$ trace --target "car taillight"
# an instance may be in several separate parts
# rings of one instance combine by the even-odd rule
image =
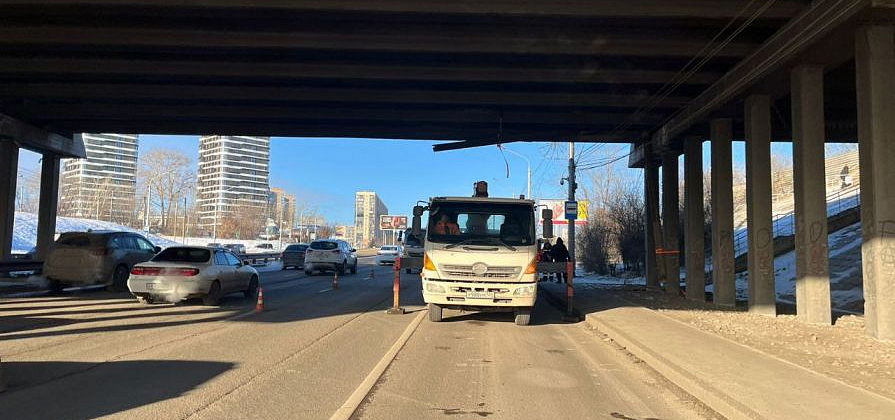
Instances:
[[[136,266],[132,268],[131,273],[133,275],[140,275],[153,276],[161,274],[161,269],[157,268],[145,267]]]
[[[199,269],[191,268],[168,268],[163,270],[164,275],[173,276],[193,276],[197,275],[200,271]]]

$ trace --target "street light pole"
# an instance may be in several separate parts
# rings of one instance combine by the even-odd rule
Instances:
[[[523,159],[527,162],[527,183],[526,198],[531,199],[531,163],[529,159],[523,155],[519,153],[505,147],[502,147],[502,150],[506,151]]]

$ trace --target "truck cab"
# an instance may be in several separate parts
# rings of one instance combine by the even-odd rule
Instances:
[[[421,233],[421,215],[428,210],[428,223],[425,233],[423,267],[421,274],[423,299],[427,304],[430,321],[441,322],[444,308],[477,311],[501,311],[514,312],[516,325],[527,325],[537,297],[537,270],[538,256],[534,201],[523,199],[479,197],[435,197],[430,200],[427,207],[418,206],[414,208],[413,230]]]

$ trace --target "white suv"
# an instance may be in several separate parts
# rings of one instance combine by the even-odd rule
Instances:
[[[305,274],[310,275],[317,271],[336,271],[340,274],[344,274],[348,269],[353,274],[357,272],[357,267],[358,261],[355,253],[356,249],[352,248],[348,243],[342,240],[335,239],[313,240],[305,251],[305,257],[304,268]]]

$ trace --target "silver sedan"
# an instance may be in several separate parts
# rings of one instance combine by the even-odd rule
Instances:
[[[166,248],[149,261],[134,265],[127,283],[129,291],[142,303],[150,303],[158,301],[175,302],[191,298],[202,298],[204,305],[217,305],[223,296],[235,292],[241,292],[246,297],[254,296],[258,288],[259,278],[257,271],[230,252],[224,249],[208,247],[193,247],[178,246]]]

